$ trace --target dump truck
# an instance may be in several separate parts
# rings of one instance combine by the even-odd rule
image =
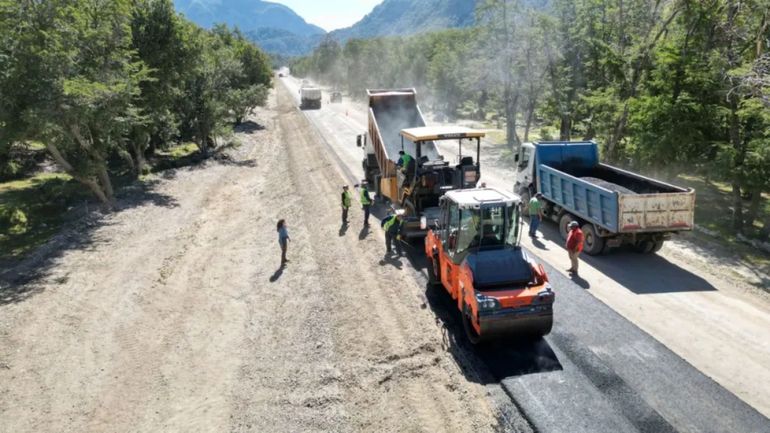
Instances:
[[[322,92],[320,88],[306,84],[301,87],[299,91],[300,95],[300,109],[320,109],[322,104]]]
[[[409,238],[425,236],[429,222],[434,221],[438,211],[439,198],[449,190],[475,187],[480,177],[480,145],[484,132],[457,126],[427,127],[416,99],[416,91],[412,89],[391,90],[367,90],[368,100],[368,132],[357,136],[357,146],[364,149],[363,169],[366,180],[378,197],[389,201],[395,206],[405,211],[404,235]],[[450,163],[439,153],[436,142],[442,140],[454,140],[458,142],[457,160]],[[413,157],[413,163],[398,168],[399,154],[402,150]],[[463,141],[475,142],[476,156],[463,155]]]
[[[559,230],[563,238],[567,237],[567,226],[572,220],[580,222],[585,237],[584,252],[593,255],[600,254],[625,244],[633,246],[640,253],[654,253],[661,249],[665,241],[675,233],[692,230],[694,226],[695,193],[693,189],[680,187],[599,162],[599,148],[595,141],[564,142],[560,141],[523,143],[519,154],[513,157],[519,166],[514,190],[526,200],[537,192],[542,193],[545,202],[543,208],[546,217],[559,224]]]
[[[476,344],[505,336],[522,337],[540,337],[550,333],[553,323],[553,307],[555,296],[543,266],[535,262],[519,245],[523,226],[521,219],[521,199],[517,195],[492,188],[476,188],[447,192],[440,200],[440,215],[425,239],[425,252],[428,259],[428,278],[431,285],[445,287],[461,314],[465,332],[470,342]]]

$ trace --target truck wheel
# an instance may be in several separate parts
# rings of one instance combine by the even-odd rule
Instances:
[[[601,254],[604,248],[605,244],[605,240],[596,233],[596,230],[593,224],[588,223],[583,225],[582,230],[584,234],[584,249],[587,254],[592,255],[597,255]]]
[[[463,325],[465,332],[467,338],[472,345],[477,345],[481,343],[483,338],[479,335],[476,331],[472,324],[472,320],[468,311],[471,310],[466,307],[462,313],[463,317]]]
[[[559,223],[559,232],[563,240],[566,240],[568,236],[568,225],[571,221],[576,220],[572,215],[568,213],[564,213],[560,218]]]
[[[655,253],[659,252],[662,248],[664,244],[664,240],[662,239],[658,240],[657,239],[654,243],[654,246],[651,252],[654,253]]]
[[[648,254],[652,253],[655,247],[655,242],[649,239],[645,239],[638,242],[634,245],[634,249],[639,253],[644,254]]]

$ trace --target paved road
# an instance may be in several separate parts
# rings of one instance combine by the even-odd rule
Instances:
[[[475,359],[511,396],[537,430],[551,432],[616,432],[621,431],[662,432],[671,431],[694,432],[770,432],[770,421],[755,409],[709,378],[622,315],[625,308],[609,307],[596,298],[596,287],[586,280],[569,280],[561,271],[545,264],[557,292],[556,321],[553,332],[541,342],[518,346],[500,345],[478,350],[468,347],[459,335],[463,332],[443,293],[427,292],[426,297],[434,311],[449,329],[454,343],[453,350],[461,357]],[[336,108],[305,113],[306,117],[318,129],[320,141],[335,154],[341,170],[352,182],[362,177],[360,149],[355,148],[354,136],[364,129],[349,112],[344,114]],[[658,276],[680,278],[703,282],[694,275],[675,271],[660,258],[649,257],[645,260],[659,261]],[[545,227],[547,238],[528,248],[537,255],[555,245],[553,228]],[[630,293],[644,292],[643,287],[656,286],[656,280],[641,279],[648,286],[638,286],[622,279],[622,272],[607,272],[631,287]],[[409,258],[417,270],[424,269],[424,259],[416,249]],[[484,174],[492,185],[504,177]],[[732,365],[733,372],[740,373],[741,363]],[[293,81],[286,80],[287,85],[293,90]],[[613,280],[615,286],[622,284]]]

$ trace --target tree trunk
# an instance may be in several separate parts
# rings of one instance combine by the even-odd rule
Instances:
[[[57,146],[49,142],[45,145],[57,164],[68,174],[81,183],[88,187],[105,207],[111,209],[113,205],[111,200],[97,181],[91,178],[86,178],[79,175],[75,172],[73,167],[64,157],[59,150]]]
[[[570,116],[562,112],[560,120],[560,140],[565,141],[569,141],[571,138],[571,127],[572,121]]]
[[[136,167],[137,177],[142,175],[145,171],[147,164],[146,159],[144,153],[144,146],[137,151],[136,157]]]
[[[733,206],[732,225],[735,233],[743,233],[743,212],[740,175],[745,158],[745,147],[742,142],[740,135],[740,126],[738,112],[738,103],[736,95],[730,98],[730,124],[729,131],[730,141],[735,151],[735,156],[733,162],[732,173],[733,177],[732,182]]]
[[[755,189],[750,190],[751,197],[751,201],[747,212],[744,221],[745,226],[748,226],[749,229],[753,229],[753,226],[755,221],[759,215],[759,211],[762,203],[762,194],[761,190]]]
[[[611,163],[615,163],[619,156],[619,143],[625,135],[625,130],[627,125],[629,110],[628,102],[626,102],[621,116],[616,123],[614,130],[607,142],[605,158]]]
[[[523,141],[525,142],[529,142],[529,135],[531,127],[533,120],[535,108],[536,104],[531,102],[528,106],[527,109],[524,134]]]
[[[732,180],[733,211],[732,226],[735,233],[743,233],[743,213],[741,192],[740,183],[736,180]]]
[[[97,175],[99,182],[106,197],[107,198],[109,207],[112,207],[114,199],[114,192],[106,165],[105,161],[99,161],[99,166],[97,169]]]
[[[518,99],[518,95],[514,98],[510,89],[506,89],[505,94],[505,106],[506,128],[506,138],[509,149],[515,151],[518,145],[518,138],[516,132],[516,115]]]

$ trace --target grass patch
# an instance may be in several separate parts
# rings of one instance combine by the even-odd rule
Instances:
[[[151,172],[155,173],[165,170],[179,168],[195,164],[202,160],[202,156],[199,151],[198,146],[193,142],[184,143],[161,150],[157,150],[154,155],[150,160]]]
[[[738,241],[732,230],[732,215],[733,201],[731,188],[729,184],[714,181],[706,182],[704,178],[687,174],[682,174],[671,180],[673,184],[694,188],[696,192],[695,220],[696,224],[718,234],[717,241],[723,244],[733,251],[739,254],[750,263],[767,270],[770,266],[770,256],[762,251]],[[766,202],[764,212],[758,219],[763,221],[770,210],[770,203]],[[761,222],[756,221],[750,231],[756,233],[762,228]],[[744,200],[744,209],[750,205],[748,201]],[[696,232],[695,236],[707,236]],[[762,197],[767,200],[766,196]]]
[[[68,209],[76,203],[90,198],[88,192],[68,175],[60,173],[42,173],[23,179],[0,183],[0,260],[15,259],[41,245],[56,234],[66,219]]]
[[[191,142],[187,143],[183,143],[169,148],[164,150],[160,150],[155,153],[159,156],[176,159],[184,158],[198,152],[198,146],[194,143]]]

